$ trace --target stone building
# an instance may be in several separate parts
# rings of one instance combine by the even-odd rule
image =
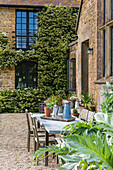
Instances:
[[[51,2],[54,6],[59,4],[60,3],[65,6],[70,6],[78,8],[79,6],[79,0],[29,0],[25,0],[27,1],[21,0],[0,0],[0,32],[7,32],[11,41],[15,36],[16,41],[15,50],[21,49],[24,50],[28,50],[33,40],[33,35],[37,30],[37,24],[38,26],[37,19],[37,12],[42,9],[45,4],[50,4]],[[0,90],[5,89],[9,89],[11,90],[15,88],[24,87],[35,87],[37,81],[35,80],[37,79],[36,75],[36,71],[35,67],[36,63],[30,62],[22,63],[21,62],[18,66],[8,69],[0,70]]]
[[[97,106],[97,110],[100,110],[100,103],[101,103],[103,99],[101,95],[102,95],[102,91],[105,91],[106,89],[105,85],[108,80],[111,83],[113,83],[113,0],[81,0],[81,4],[80,5],[78,19],[76,29],[78,36],[78,40],[70,44],[70,59],[76,59],[76,89],[77,95],[80,99],[80,94],[81,94],[83,90],[86,94],[89,90],[89,94],[93,95],[94,104],[98,105]]]

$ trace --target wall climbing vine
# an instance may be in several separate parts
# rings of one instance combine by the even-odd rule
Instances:
[[[36,53],[38,58],[39,81],[39,87],[46,86],[50,86],[53,91],[67,88],[67,62],[69,55],[69,48],[68,46],[70,42],[75,41],[77,37],[75,32],[75,28],[78,10],[70,7],[66,7],[58,6],[54,7],[51,5],[46,8],[48,9],[44,9],[39,13],[38,20],[39,24],[38,25],[38,34],[37,42],[35,48]]]
[[[25,60],[36,60],[36,56],[34,56],[35,52],[35,50],[33,49],[29,50],[25,52],[21,50],[16,51],[12,49],[12,46],[14,46],[14,42],[12,41],[11,43],[8,39],[8,34],[4,32],[2,33],[0,33],[0,69],[7,68],[9,68],[15,66],[20,62],[24,61]]]
[[[29,50],[25,52],[21,50],[18,51],[12,50],[13,42],[8,42],[8,37],[6,33],[0,33],[0,69],[16,66],[18,63],[23,61],[24,60],[33,60],[37,62],[38,62],[38,87],[42,90],[45,86],[50,88],[54,92],[57,90],[65,90],[67,87],[67,61],[69,53],[69,46],[68,48],[69,43],[76,39],[75,27],[76,23],[77,15],[78,10],[74,8],[58,6],[54,7],[51,5],[47,6],[41,10],[38,14],[38,31],[37,35],[36,44],[31,47],[31,50]]]

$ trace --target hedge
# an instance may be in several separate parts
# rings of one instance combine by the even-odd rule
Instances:
[[[22,89],[16,90],[16,89],[11,91],[9,90],[4,90],[0,91],[0,113],[21,113],[25,112],[25,109],[27,109],[32,112],[38,112],[39,107],[39,103],[44,101],[45,100],[52,94],[51,91],[46,88],[44,88],[44,91],[37,89],[27,88],[29,89],[25,88],[27,89]]]

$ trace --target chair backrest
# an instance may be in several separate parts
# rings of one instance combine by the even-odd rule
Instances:
[[[88,120],[86,121],[90,122],[88,121],[93,121],[93,117],[95,113],[96,112],[89,111],[88,116]]]
[[[80,119],[87,121],[88,117],[88,114],[89,110],[83,109],[82,109],[80,113],[80,117],[79,115]]]
[[[37,130],[36,121],[36,119],[32,116],[34,115],[31,115],[32,125],[34,137],[34,139],[37,144],[37,149],[39,149],[39,138]]]
[[[30,122],[28,112],[27,108],[25,111],[27,120],[28,129],[29,133],[31,129],[30,128]]]

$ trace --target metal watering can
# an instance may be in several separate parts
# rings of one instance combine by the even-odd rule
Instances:
[[[63,114],[63,118],[66,119],[72,118],[71,117],[71,112],[70,105],[70,101],[66,101],[64,102],[65,104]]]

